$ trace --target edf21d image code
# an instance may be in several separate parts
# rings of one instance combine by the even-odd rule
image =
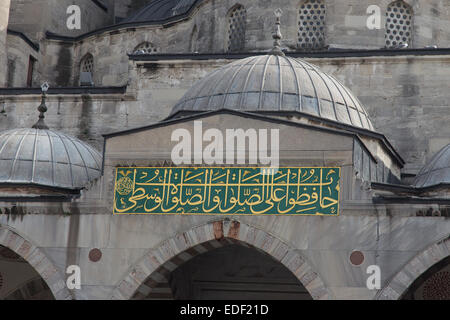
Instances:
[[[252,318],[256,316],[268,319],[268,317],[271,313],[271,307],[265,304],[230,304],[210,306],[204,306],[187,304],[183,306],[178,307],[178,318],[181,319],[184,315],[187,318],[193,318],[192,316],[196,316],[195,318],[226,318],[230,316],[250,317]]]

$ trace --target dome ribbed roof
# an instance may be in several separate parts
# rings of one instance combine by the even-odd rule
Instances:
[[[30,128],[5,131],[0,133],[0,183],[23,184],[32,184],[69,189],[77,189],[81,188],[94,179],[98,178],[101,173],[102,158],[100,153],[85,143],[73,137],[55,131]]]
[[[180,15],[186,14],[193,5],[200,0],[153,0],[147,5],[131,16],[123,21],[121,22],[125,23],[150,22],[165,21]]]
[[[373,130],[373,126],[363,106],[351,92],[334,77],[321,71],[316,67],[302,60],[280,55],[264,55],[242,59],[219,68],[197,82],[173,108],[171,115],[180,112],[211,111],[226,108],[250,112],[273,111],[297,111],[336,121],[357,127]]]
[[[442,149],[421,169],[414,182],[414,186],[419,188],[423,187],[427,187],[442,184],[450,184],[450,144]]]

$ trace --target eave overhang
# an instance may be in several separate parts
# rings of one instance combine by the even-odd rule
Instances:
[[[228,109],[220,109],[215,111],[203,112],[183,117],[167,119],[157,123],[146,126],[105,134],[102,135],[105,139],[105,146],[107,140],[111,138],[158,128],[196,120],[217,115],[226,114],[257,120],[295,127],[302,128],[351,137],[357,140],[375,163],[378,162],[376,158],[365,145],[359,136],[364,133],[363,131],[359,132],[348,130],[338,129],[301,123],[268,116],[259,114],[239,111]],[[404,161],[394,153],[388,151],[393,158],[397,163],[399,167],[403,167]],[[371,137],[379,140],[381,144],[386,144],[385,140],[376,135]],[[106,148],[103,149],[103,158],[105,161],[105,152]],[[384,147],[389,150],[387,145]]]

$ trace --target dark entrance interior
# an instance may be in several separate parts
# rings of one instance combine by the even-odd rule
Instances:
[[[167,268],[172,270],[164,275],[164,279],[159,275],[152,274],[134,295],[133,299],[179,299],[202,300],[206,299],[219,300],[312,300],[311,296],[297,278],[281,263],[263,251],[240,242],[226,244],[226,241],[221,241],[222,246],[214,248],[210,245],[208,250],[180,264],[169,262]]]
[[[282,264],[266,254],[254,248],[250,248],[235,244],[221,248],[202,254],[187,262],[172,272],[170,282],[175,299],[181,299],[248,300],[256,299],[269,300],[308,300],[312,299],[308,292],[293,274]]]

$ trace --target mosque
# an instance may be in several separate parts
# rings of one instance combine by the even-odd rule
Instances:
[[[284,0],[122,0],[5,0],[0,2],[0,299],[13,300],[183,299],[198,300],[310,300],[367,299],[450,300],[450,91],[450,4],[442,0],[380,0],[374,9],[372,1]],[[197,125],[202,124],[201,151],[213,146],[216,163],[198,157],[194,140],[192,152],[183,154],[188,164],[174,160],[175,131],[195,138]],[[266,164],[251,162],[253,147],[263,148],[266,154],[277,152],[278,170],[269,172]],[[224,134],[232,129],[235,133],[231,163],[220,142],[205,138],[210,132]],[[80,8],[81,30],[67,29],[67,8],[75,3]],[[366,21],[379,12],[380,28],[369,28]],[[261,143],[261,132],[277,132],[276,139],[272,135]],[[80,286],[70,286],[75,266]]]

